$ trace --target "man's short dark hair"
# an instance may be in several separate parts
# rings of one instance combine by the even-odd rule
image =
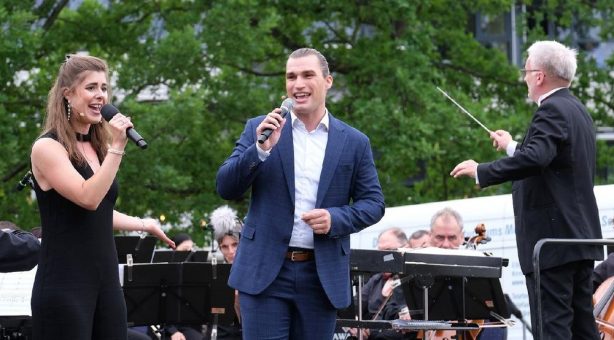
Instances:
[[[312,55],[316,56],[320,64],[321,69],[323,77],[327,77],[330,73],[328,63],[326,59],[318,50],[311,48],[301,48],[296,50],[289,55],[289,58],[299,58],[308,56]]]

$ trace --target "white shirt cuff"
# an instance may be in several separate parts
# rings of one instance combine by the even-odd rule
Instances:
[[[506,152],[509,157],[513,157],[514,154],[518,143],[517,142],[512,140],[507,146],[506,148]]]
[[[478,186],[479,185],[478,172],[478,170],[476,166],[475,177],[475,182]]]
[[[265,161],[268,157],[270,154],[270,150],[266,151],[261,148],[258,142],[256,145],[258,156],[260,160],[261,161]]]

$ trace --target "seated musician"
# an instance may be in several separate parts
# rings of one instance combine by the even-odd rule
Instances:
[[[608,254],[608,257],[602,262],[596,266],[592,274],[593,292],[595,292],[600,285],[607,279],[612,276],[614,276],[614,252]]]
[[[430,246],[447,249],[457,249],[462,245],[465,240],[463,230],[463,221],[461,215],[456,211],[449,207],[445,207],[434,214],[431,219],[430,242]],[[479,332],[477,339],[482,340],[498,340],[507,338],[507,328],[486,328]]]
[[[203,337],[200,330],[201,326],[197,325],[167,325],[164,329],[167,336],[169,336],[170,340],[199,340],[203,339]],[[174,251],[191,251],[194,246],[194,243],[190,235],[185,233],[179,233],[173,237],[173,242],[174,240],[176,246]]]
[[[237,216],[236,211],[226,205],[219,207],[212,212],[210,217],[212,226],[214,230],[216,241],[226,263],[232,264],[239,244],[240,234],[243,225],[241,220]],[[218,325],[217,339],[236,340],[240,340],[242,336],[240,321],[240,313],[238,293],[235,289],[234,310],[235,308],[235,321],[230,325]]]
[[[463,243],[464,239],[462,218],[458,212],[448,207],[438,211],[432,216],[431,220],[430,241],[429,245],[433,247],[448,249],[458,249]]]
[[[29,271],[37,265],[40,242],[35,236],[28,232],[20,231],[13,222],[4,221],[0,221],[0,272]]]
[[[412,233],[409,238],[408,245],[409,248],[421,248],[428,247],[430,243],[430,235],[429,231],[421,229]]]
[[[372,276],[363,287],[362,294],[363,305],[362,316],[363,320],[389,320],[400,319],[409,320],[410,316],[405,301],[405,297],[400,289],[393,289],[392,284],[394,279],[392,273],[379,273]],[[377,250],[394,250],[406,246],[408,242],[406,234],[399,228],[394,227],[383,231],[378,237]],[[368,339],[415,339],[415,333],[400,332],[393,330],[377,330],[363,330],[363,335],[368,336]],[[358,331],[355,328],[349,331],[354,337]]]

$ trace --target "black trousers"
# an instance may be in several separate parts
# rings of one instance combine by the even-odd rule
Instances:
[[[543,270],[540,272],[542,327],[543,340],[580,340],[585,339],[596,340],[600,339],[593,314],[592,295],[592,282],[591,277],[594,265],[594,260],[582,260]],[[539,330],[537,326],[537,304],[535,288],[536,284],[534,272],[526,276],[526,282],[529,298],[533,334],[534,340],[539,340]]]

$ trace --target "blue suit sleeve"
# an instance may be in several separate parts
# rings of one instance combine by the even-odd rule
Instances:
[[[236,144],[232,154],[224,162],[219,169],[216,178],[216,187],[217,191],[222,198],[228,200],[232,200],[239,199],[249,188],[258,172],[259,166],[262,162],[259,158],[255,143],[254,132],[258,123],[254,118],[247,122],[244,130]]]

